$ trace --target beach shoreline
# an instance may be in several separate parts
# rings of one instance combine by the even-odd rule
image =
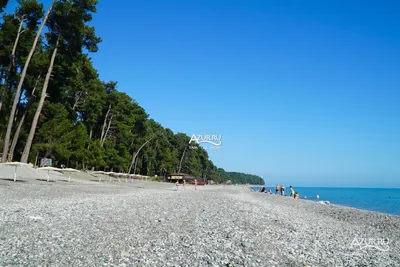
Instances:
[[[0,180],[0,266],[18,265],[31,266],[45,265],[58,266],[229,266],[342,266],[398,266],[400,262],[400,217],[334,205],[327,206],[310,201],[303,201],[252,192],[245,185],[229,186],[216,185],[199,187],[197,193],[191,185],[184,192],[182,186],[176,193],[174,184],[136,181],[132,183],[120,182],[93,182],[92,178],[82,179],[86,175],[81,174],[70,183],[60,180],[50,183],[34,180],[17,183]]]
[[[333,205],[358,209],[360,210],[377,212],[396,216],[400,216],[400,188],[359,188],[355,187],[351,188],[341,187],[302,187],[294,186],[295,190],[300,193],[300,200],[310,201],[322,204]],[[265,187],[265,192],[260,192],[260,188],[264,186],[249,186],[250,190],[256,192],[264,193],[268,194],[268,189],[275,189],[272,187]],[[290,197],[289,192],[286,192],[285,196]],[[270,193],[275,194],[275,191]],[[319,198],[316,197],[317,194]]]

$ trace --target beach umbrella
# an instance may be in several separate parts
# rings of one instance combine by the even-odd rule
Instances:
[[[75,169],[69,168],[64,168],[66,169],[62,169],[63,174],[65,172],[69,173],[68,182],[70,182],[70,173],[73,172],[80,172],[80,171]]]
[[[121,173],[116,173],[116,177],[117,177],[119,182],[121,182],[121,176],[123,176],[123,174]]]
[[[138,174],[136,175],[135,176],[140,180],[141,178],[143,182],[143,178],[142,175]]]
[[[141,178],[141,181],[144,182],[144,180],[145,176],[141,175],[138,175],[139,178]]]
[[[126,181],[127,183],[128,181],[129,174],[125,173],[119,173],[120,176],[125,177]]]
[[[107,174],[109,176],[110,180],[111,183],[112,181],[111,176],[114,176],[118,173],[112,172],[106,172],[108,173],[104,173]]]
[[[101,174],[105,174],[105,172],[103,171],[96,171],[93,173]],[[101,182],[101,176],[99,176],[99,182]]]
[[[95,173],[108,175],[109,177],[109,173],[108,172],[100,171],[96,171]],[[99,182],[101,182],[101,176],[99,176]],[[111,176],[110,178],[110,183],[111,181]]]
[[[0,165],[13,166],[15,167],[14,172],[14,182],[16,182],[17,178],[17,168],[20,166],[28,166],[30,165],[26,163],[16,162],[7,162],[5,163],[0,163]]]
[[[104,174],[108,175],[110,182],[112,182],[112,178],[111,177],[110,172],[107,172]]]
[[[116,176],[115,177],[119,179],[119,183],[121,181],[121,177],[124,177],[128,175],[129,174],[121,173],[114,173],[112,174]]]
[[[62,169],[53,167],[43,167],[41,168],[37,168],[40,170],[46,170],[48,171],[47,176],[47,182],[49,182],[50,178],[50,171],[62,171]]]

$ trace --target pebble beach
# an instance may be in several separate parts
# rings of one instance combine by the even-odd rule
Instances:
[[[200,186],[197,191],[190,185],[185,192],[181,185],[177,192],[174,184],[138,180],[128,183],[124,180],[111,182],[105,177],[99,182],[97,177],[84,173],[74,174],[70,183],[67,176],[53,172],[49,183],[42,178],[34,179],[27,174],[16,182],[10,181],[9,177],[2,178],[5,168],[0,174],[0,266],[293,266],[400,266],[400,217],[333,205],[323,205],[315,202],[253,192],[246,186]]]

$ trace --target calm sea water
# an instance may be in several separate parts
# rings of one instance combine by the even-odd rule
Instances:
[[[311,201],[317,201],[316,196],[318,193],[321,201],[330,201],[330,203],[340,205],[352,207],[367,210],[391,214],[400,216],[400,188],[391,189],[387,188],[352,188],[308,187],[294,187],[294,190],[297,191],[303,200],[305,195]],[[274,188],[271,187],[267,187],[267,192],[270,188],[275,194]],[[285,193],[290,194],[288,187]],[[258,191],[260,187],[254,187],[254,189]]]

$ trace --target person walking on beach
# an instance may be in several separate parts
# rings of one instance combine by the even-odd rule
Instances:
[[[285,196],[285,187],[283,183],[281,186],[281,195],[284,196]]]
[[[185,192],[186,190],[186,182],[187,181],[183,180],[183,186]]]
[[[294,196],[295,194],[295,192],[292,186],[290,186],[290,196]]]
[[[275,188],[275,192],[277,192],[274,194],[278,195],[280,188],[278,184],[277,184]]]
[[[179,189],[179,181],[176,181],[175,185],[176,183],[176,191],[180,190]]]
[[[194,181],[195,191],[197,191],[197,186],[198,184],[197,180]]]

